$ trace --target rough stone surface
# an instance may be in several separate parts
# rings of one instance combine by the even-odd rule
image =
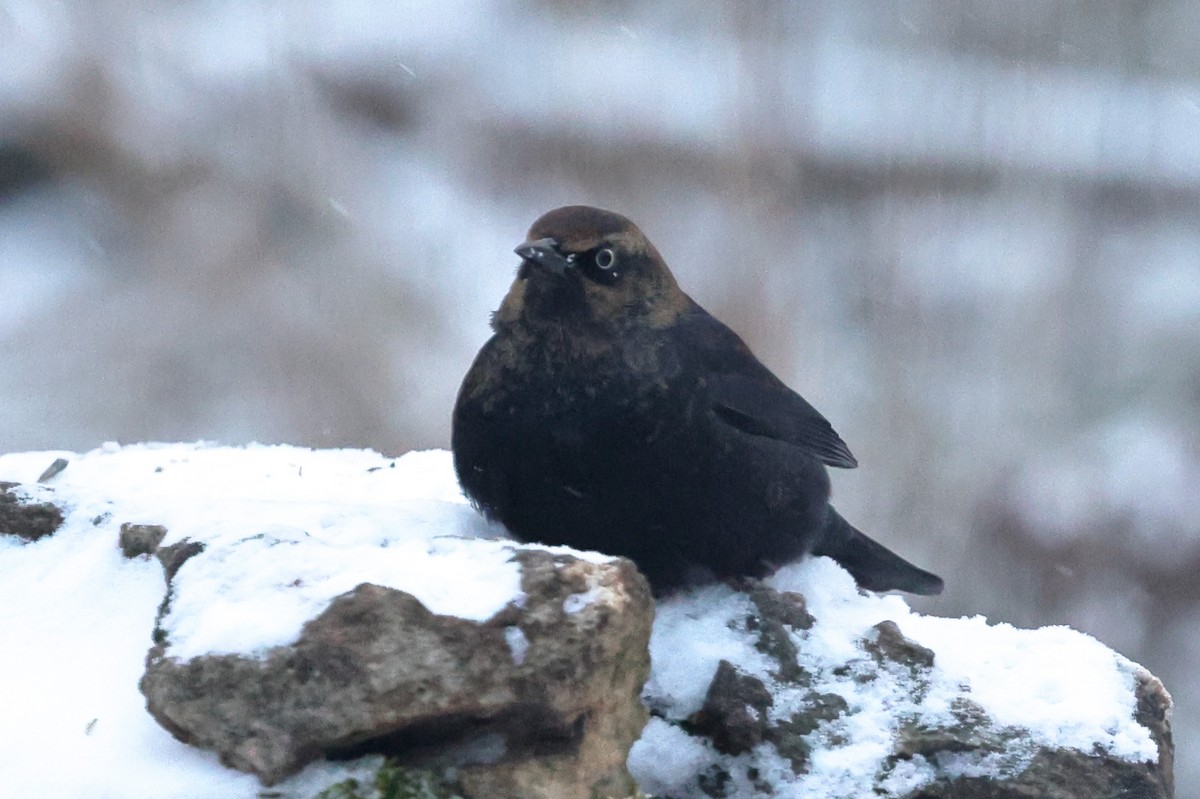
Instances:
[[[154,717],[180,740],[216,751],[227,765],[257,774],[266,785],[276,782],[313,760],[382,753],[405,765],[453,767],[465,797],[566,799],[629,795],[635,789],[625,767],[626,753],[647,720],[638,695],[649,671],[648,640],[654,611],[646,583],[627,560],[598,564],[532,549],[517,551],[525,597],[482,624],[432,613],[408,593],[365,583],[340,597],[306,625],[295,644],[271,649],[264,658],[218,654],[181,661],[171,657],[169,639],[151,649],[141,687]],[[509,642],[517,634],[528,644],[519,656]]]
[[[964,778],[935,781],[905,799],[1029,799],[1034,796],[1055,799],[1171,799],[1174,795],[1173,772],[1174,748],[1169,726],[1171,699],[1158,679],[1144,671],[1138,675],[1136,720],[1150,731],[1159,749],[1159,763],[1132,763],[1101,752],[1087,753],[1075,750],[1045,749],[1037,752],[1026,767],[1010,779]],[[955,703],[954,714],[961,722],[951,727],[934,730],[904,729],[897,743],[896,757],[903,758],[919,755],[933,757],[940,752],[1001,755],[1020,746],[1025,734],[1019,729],[996,727],[978,706],[964,699]]]
[[[845,699],[836,694],[809,691],[803,700],[803,709],[784,720],[776,721],[767,728],[765,738],[774,744],[780,755],[786,758],[797,773],[804,773],[814,745],[807,736],[824,723],[836,720],[849,709]]]
[[[1174,706],[1172,698],[1161,681],[1151,673],[1143,669],[1137,674],[1138,684],[1136,689],[1137,707],[1135,718],[1141,725],[1149,730],[1158,748],[1159,760],[1159,767],[1156,773],[1148,775],[1159,783],[1159,795],[1174,796],[1174,761],[1175,747],[1171,726],[1171,714]]]
[[[749,751],[764,740],[768,725],[767,711],[773,702],[772,696],[761,680],[751,675],[741,673],[730,662],[722,660],[708,689],[704,704],[691,721],[694,731],[711,738],[716,749],[726,754],[736,755]]]
[[[0,482],[0,534],[8,534],[17,536],[28,541],[35,541],[54,532],[63,523],[63,512],[50,501],[34,501],[21,495],[27,491],[30,496],[40,496],[47,492],[47,488],[23,487],[19,484],[10,482]],[[23,489],[19,494],[18,489]]]
[[[57,458],[37,477],[37,482],[43,483],[51,480],[67,468],[69,461],[64,458]]]
[[[747,619],[747,627],[758,632],[756,648],[770,657],[779,666],[774,675],[778,680],[808,686],[811,676],[798,664],[798,652],[789,630],[798,631],[810,629],[814,623],[813,617],[808,613],[804,597],[795,593],[775,591],[757,581],[747,580],[744,587],[758,614]]]
[[[881,664],[885,661],[890,661],[907,667],[915,671],[932,668],[936,656],[933,651],[905,637],[895,622],[890,620],[884,620],[873,627],[876,632],[874,637],[863,642],[863,648]]]
[[[805,596],[792,592],[780,592],[756,582],[750,585],[748,595],[758,610],[761,619],[770,620],[795,630],[810,630],[816,621],[808,611]]]
[[[933,759],[940,752],[989,754],[1003,752],[1008,747],[1018,745],[1024,734],[1020,729],[998,728],[991,722],[983,708],[965,697],[953,700],[951,711],[956,721],[952,726],[932,727],[912,722],[902,725],[896,740],[895,752],[898,759],[912,759],[915,755]]]
[[[160,544],[167,534],[167,528],[161,525],[147,524],[135,524],[126,522],[121,525],[119,535],[119,545],[125,558],[132,558],[141,555],[151,555],[156,553]]]
[[[165,547],[156,546],[154,553],[163,566],[166,579],[169,584],[181,566],[190,558],[204,551],[204,545],[199,542],[184,539],[176,543]]]

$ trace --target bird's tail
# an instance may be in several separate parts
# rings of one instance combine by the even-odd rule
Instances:
[[[945,586],[941,578],[910,563],[855,528],[830,507],[822,537],[812,554],[830,557],[848,570],[860,587],[875,591],[897,590],[920,595],[940,594]]]

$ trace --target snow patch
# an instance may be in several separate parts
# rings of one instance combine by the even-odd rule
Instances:
[[[524,661],[528,649],[529,643],[528,639],[521,628],[517,626],[510,626],[505,628],[504,634],[506,642],[512,654],[513,662],[517,665],[521,665]]]
[[[601,594],[601,589],[597,587],[593,587],[584,592],[568,595],[563,602],[563,611],[568,614],[578,613],[593,603]]]

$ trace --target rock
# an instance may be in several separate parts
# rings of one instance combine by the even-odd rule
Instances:
[[[44,483],[51,480],[67,468],[69,464],[69,460],[60,457],[55,459],[37,478],[37,483]]]
[[[708,689],[703,708],[690,720],[693,731],[710,738],[718,751],[731,755],[743,754],[763,741],[768,725],[767,712],[773,701],[771,694],[759,678],[739,672],[729,661],[722,660]]]
[[[1132,762],[1101,751],[1084,752],[1079,750],[1046,748],[1037,751],[1026,765],[1007,778],[959,776],[941,777],[906,796],[905,799],[1027,799],[1031,797],[1054,797],[1062,799],[1095,799],[1099,797],[1150,799],[1170,799],[1174,796],[1173,769],[1174,749],[1167,721],[1172,701],[1158,679],[1143,670],[1137,676],[1137,722],[1150,731],[1158,749],[1158,763]],[[964,700],[954,711],[962,723],[914,736],[902,736],[897,745],[897,756],[934,758],[942,752],[1002,758],[1006,752],[1020,751],[1027,737],[1026,731],[1013,728],[996,728],[977,705]]]
[[[190,558],[204,551],[204,544],[186,539],[165,547],[156,546],[154,553],[162,565],[168,585],[183,564]]]
[[[31,487],[24,487],[19,484],[10,482],[0,482],[0,534],[10,534],[29,541],[36,541],[45,536],[52,534],[63,523],[63,513],[57,506],[48,501],[35,501],[30,497],[43,496],[47,493],[47,489]]]
[[[809,737],[822,723],[832,721],[843,715],[848,709],[847,701],[837,694],[807,692],[800,709],[788,718],[776,721],[767,727],[765,738],[773,744],[780,755],[786,759],[796,773],[806,773],[814,744]]]
[[[748,594],[758,611],[759,619],[769,620],[797,631],[810,630],[816,619],[808,612],[806,600],[803,595],[793,592],[780,592],[757,581],[749,581]]]
[[[628,561],[591,562],[531,548],[517,550],[523,597],[483,623],[433,613],[406,592],[365,583],[342,595],[304,627],[294,644],[272,648],[261,658],[245,655],[205,655],[183,660],[172,657],[169,639],[151,649],[141,687],[153,716],[180,740],[218,752],[224,764],[257,774],[264,784],[273,784],[315,759],[384,754],[405,766],[452,768],[463,797],[567,799],[629,795],[634,787],[625,765],[626,753],[646,722],[646,712],[638,698],[649,669],[647,644],[654,610],[646,583]]]
[[[1158,750],[1158,767],[1149,775],[1161,786],[1157,795],[1174,796],[1174,758],[1175,748],[1170,720],[1174,702],[1162,682],[1147,670],[1140,668],[1136,675],[1137,681],[1136,693],[1137,707],[1135,718],[1139,724],[1149,730]]]
[[[125,558],[132,558],[141,555],[151,555],[156,553],[159,545],[167,534],[167,528],[161,525],[145,524],[135,524],[126,522],[120,526],[119,545]]]
[[[157,609],[155,625],[151,637],[156,647],[165,644],[167,637],[161,625],[161,621],[169,611],[175,589],[173,579],[179,570],[187,560],[205,550],[204,544],[185,538],[178,542],[165,547],[155,544],[153,553],[163,567],[166,584],[166,592]],[[157,650],[151,649],[151,655]]]
[[[204,544],[185,539],[165,547],[160,545],[168,533],[166,526],[155,524],[137,524],[125,522],[120,525],[118,537],[118,544],[124,557],[131,559],[143,555],[156,557],[162,565],[168,588],[158,608],[155,627],[151,637],[156,645],[163,644],[167,637],[159,624],[169,610],[174,591],[172,581],[181,566],[190,558],[204,551]]]
[[[796,646],[788,630],[797,632],[810,629],[815,621],[807,611],[804,596],[794,593],[778,592],[757,581],[745,581],[749,597],[754,606],[756,613],[747,619],[747,627],[758,631],[756,648],[773,659],[778,666],[775,676],[782,681],[808,685],[809,675],[798,663]]]
[[[893,620],[885,620],[873,626],[874,635],[863,641],[862,647],[881,665],[887,660],[909,668],[915,673],[933,666],[935,659],[934,651],[905,637]]]
[[[977,777],[942,778],[907,795],[904,799],[1028,799],[1032,797],[1053,797],[1057,799],[1126,799],[1170,799],[1174,798],[1173,767],[1174,748],[1166,721],[1172,701],[1160,682],[1146,671],[1138,674],[1138,722],[1151,731],[1159,748],[1158,763],[1135,763],[1100,752],[1085,752],[1069,749],[1046,749],[1037,752],[1025,767],[1008,779]],[[1003,753],[1003,745],[1019,745],[1021,731],[1013,730],[990,741],[981,741],[976,735],[976,728],[967,727],[963,738],[947,738],[945,751],[977,751],[976,746]]]

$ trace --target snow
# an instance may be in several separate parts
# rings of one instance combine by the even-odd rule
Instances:
[[[597,585],[584,592],[572,594],[565,598],[563,602],[563,611],[570,614],[578,613],[589,606],[599,598],[601,594],[601,590]]]
[[[488,542],[486,559],[478,542],[424,538],[408,540],[379,536],[379,528],[364,519],[323,518],[322,528],[311,533],[299,528],[268,529],[224,546],[218,540],[179,573],[171,609],[163,624],[170,643],[169,654],[184,660],[207,653],[266,653],[267,648],[295,641],[304,622],[319,614],[336,597],[366,583],[401,588],[417,597],[431,612],[479,621],[488,619],[519,595],[520,569],[511,559],[512,542]]]
[[[334,598],[365,582],[405,589],[433,612],[481,621],[491,617],[519,594],[519,565],[510,561],[512,542],[467,542],[462,538],[497,534],[441,478],[451,470],[446,452],[414,453],[398,462],[366,451],[310,451],[289,447],[214,448],[197,445],[167,447],[147,446],[101,451],[76,459],[55,483],[56,491],[74,508],[67,530],[92,528],[91,518],[107,519],[99,526],[115,536],[121,522],[165,525],[168,531],[164,546],[187,539],[205,542],[205,550],[178,573],[170,612],[162,622],[173,656],[185,659],[206,653],[260,653],[296,639],[304,622],[318,614]]]
[[[524,661],[528,648],[529,642],[523,631],[518,626],[510,626],[505,628],[504,633],[507,645],[508,645],[512,654],[513,662],[517,665],[521,665]]]
[[[85,454],[49,451],[0,455],[0,479],[30,484],[59,456],[70,460],[64,472],[27,491],[33,500],[51,499],[66,511],[61,529],[34,544],[0,535],[0,702],[0,772],[11,795],[251,799],[260,791],[257,779],[223,768],[213,755],[179,744],[148,715],[137,687],[164,587],[161,565],[149,557],[124,559],[116,545],[121,523],[163,524],[168,530],[165,546],[189,538],[207,546],[178,571],[170,611],[163,621],[172,657],[188,658],[208,651],[256,654],[294,639],[304,621],[320,612],[335,596],[367,581],[408,590],[435,612],[482,620],[522,597],[510,543],[471,509],[458,490],[448,452],[413,452],[394,460],[363,450],[310,450],[285,446],[222,447],[200,444],[105,446]],[[860,596],[848,574],[826,558],[786,567],[771,580],[774,588],[803,593],[817,624],[796,636],[802,666],[814,676],[813,690],[843,696],[850,712],[816,730],[809,772],[798,777],[769,743],[739,758],[724,757],[671,723],[697,711],[719,660],[726,659],[773,687],[772,719],[785,718],[800,702],[803,691],[776,683],[744,620],[752,608],[747,597],[719,584],[660,601],[651,646],[653,671],[644,696],[656,714],[629,759],[643,790],[690,796],[693,776],[715,763],[729,770],[739,795],[754,793],[749,767],[785,795],[856,796],[883,766],[898,711],[931,724],[951,723],[950,703],[964,692],[998,724],[1028,729],[1029,744],[1103,751],[1132,761],[1157,758],[1149,733],[1132,721],[1134,679],[1139,667],[1085,635],[1063,627],[1022,630],[976,618],[948,619],[917,615],[897,596]],[[875,666],[860,645],[875,623],[893,619],[905,635],[937,652],[925,700],[913,703],[903,667]],[[925,784],[937,773],[983,774],[1021,767],[1021,751],[1000,756],[948,755],[896,763],[884,777],[884,787],[898,797]],[[365,769],[364,763],[319,763],[277,786],[281,797],[302,797]],[[517,627],[504,631],[515,662],[522,661],[528,643]],[[597,597],[588,591],[568,597],[566,610],[578,610]]]

